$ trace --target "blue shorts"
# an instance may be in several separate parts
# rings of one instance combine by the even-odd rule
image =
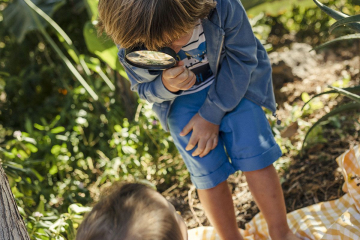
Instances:
[[[185,150],[192,132],[183,137],[179,135],[181,131],[190,120],[198,111],[204,102],[207,95],[208,88],[192,94],[180,96],[175,99],[171,107],[168,119],[169,128],[175,144],[183,158],[191,176],[191,180],[197,189],[208,189],[216,186],[223,181],[227,180],[228,176],[238,170],[245,171],[252,171],[261,169],[270,165],[278,159],[282,154],[280,149],[273,136],[269,123],[263,110],[260,106],[244,98],[233,111],[229,112],[223,117],[220,127],[218,146],[202,158],[190,155],[196,148],[189,151]]]

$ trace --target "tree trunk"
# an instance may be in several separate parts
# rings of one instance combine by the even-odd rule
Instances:
[[[13,195],[6,175],[0,162],[0,240],[31,240],[25,226],[23,219],[19,212]]]

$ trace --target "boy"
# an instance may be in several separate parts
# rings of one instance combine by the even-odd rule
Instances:
[[[180,215],[176,213],[175,208],[163,197],[159,193],[148,187],[142,184],[133,183],[121,184],[114,184],[94,207],[90,213],[86,215],[77,232],[76,240],[114,240],[118,239],[125,240],[187,240],[187,229],[185,224]]]
[[[281,151],[274,139],[269,125],[261,106],[266,107],[275,113],[276,108],[271,77],[271,66],[265,50],[259,41],[255,38],[243,7],[239,0],[219,0],[215,3],[211,0],[99,0],[99,29],[105,31],[119,47],[119,58],[129,77],[133,90],[138,92],[139,96],[151,103],[165,130],[169,130],[180,153],[191,175],[191,179],[198,191],[199,198],[210,221],[223,240],[238,240],[243,239],[238,231],[231,194],[227,184],[228,176],[238,170],[243,171],[255,200],[266,219],[272,239],[297,239],[289,229],[286,219],[286,211],[282,191],[277,174],[272,164],[282,155]],[[132,48],[144,45],[148,50],[156,50],[166,46],[172,48],[178,55],[179,61],[176,67],[163,71],[158,74],[131,66],[124,60],[125,48]]]

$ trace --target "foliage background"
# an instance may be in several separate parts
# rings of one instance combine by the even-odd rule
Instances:
[[[34,5],[51,17],[44,21],[40,11],[35,12],[29,6],[29,1],[19,0],[6,0],[0,2],[0,160],[7,174],[18,205],[32,239],[74,239],[76,229],[84,214],[93,201],[97,201],[101,190],[115,181],[138,180],[154,186],[161,192],[173,186],[181,188],[190,184],[188,173],[168,133],[164,132],[151,110],[151,106],[140,100],[131,92],[124,72],[117,60],[116,48],[105,36],[97,37],[96,32],[97,0],[33,0]],[[333,21],[310,0],[296,1],[259,1],[242,1],[248,12],[255,33],[270,52],[275,50],[286,42],[273,45],[268,42],[268,35],[277,36],[292,33],[297,38],[314,46],[332,38],[327,31]],[[322,3],[334,6],[351,15],[360,11],[359,0],[329,0]],[[301,148],[283,140],[280,136],[280,127],[275,125],[273,118],[271,123],[278,141],[285,148],[282,150],[299,152]],[[344,28],[335,33],[341,35],[350,31]],[[309,114],[309,107],[307,112],[298,115]]]

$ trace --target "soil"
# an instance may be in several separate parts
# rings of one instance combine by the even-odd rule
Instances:
[[[286,206],[288,212],[320,202],[336,199],[343,195],[342,186],[344,180],[335,160],[340,155],[352,145],[360,142],[360,114],[348,113],[322,126],[321,140],[311,141],[303,151],[288,149],[281,159],[286,162],[278,168],[279,175],[283,190]],[[286,46],[275,50],[279,54],[284,53],[286,58],[293,55],[294,63],[286,63],[285,69],[291,67],[290,71],[281,69],[276,73],[281,75],[273,76],[276,96],[279,105],[277,113],[280,119],[290,119],[292,106],[302,107],[304,103],[300,95],[305,92],[312,96],[325,90],[327,86],[346,78],[351,77],[348,86],[360,85],[360,59],[358,55],[358,46],[328,49],[320,52],[313,52],[309,55],[309,51],[303,51],[299,56],[299,45],[294,47]],[[189,228],[211,225],[205,215],[193,185],[189,185],[181,189],[174,187],[162,193],[175,207],[181,214]],[[244,175],[240,172],[229,177],[228,183],[232,192],[238,226],[242,229],[259,211],[250,192]],[[344,98],[330,98],[324,95],[319,98],[325,106],[319,109],[301,117],[297,120],[286,123],[281,133],[282,138],[290,141],[299,150],[305,135],[300,126],[306,123],[312,124],[338,104],[348,100]],[[280,65],[273,62],[273,67]],[[274,79],[278,79],[277,84]]]

